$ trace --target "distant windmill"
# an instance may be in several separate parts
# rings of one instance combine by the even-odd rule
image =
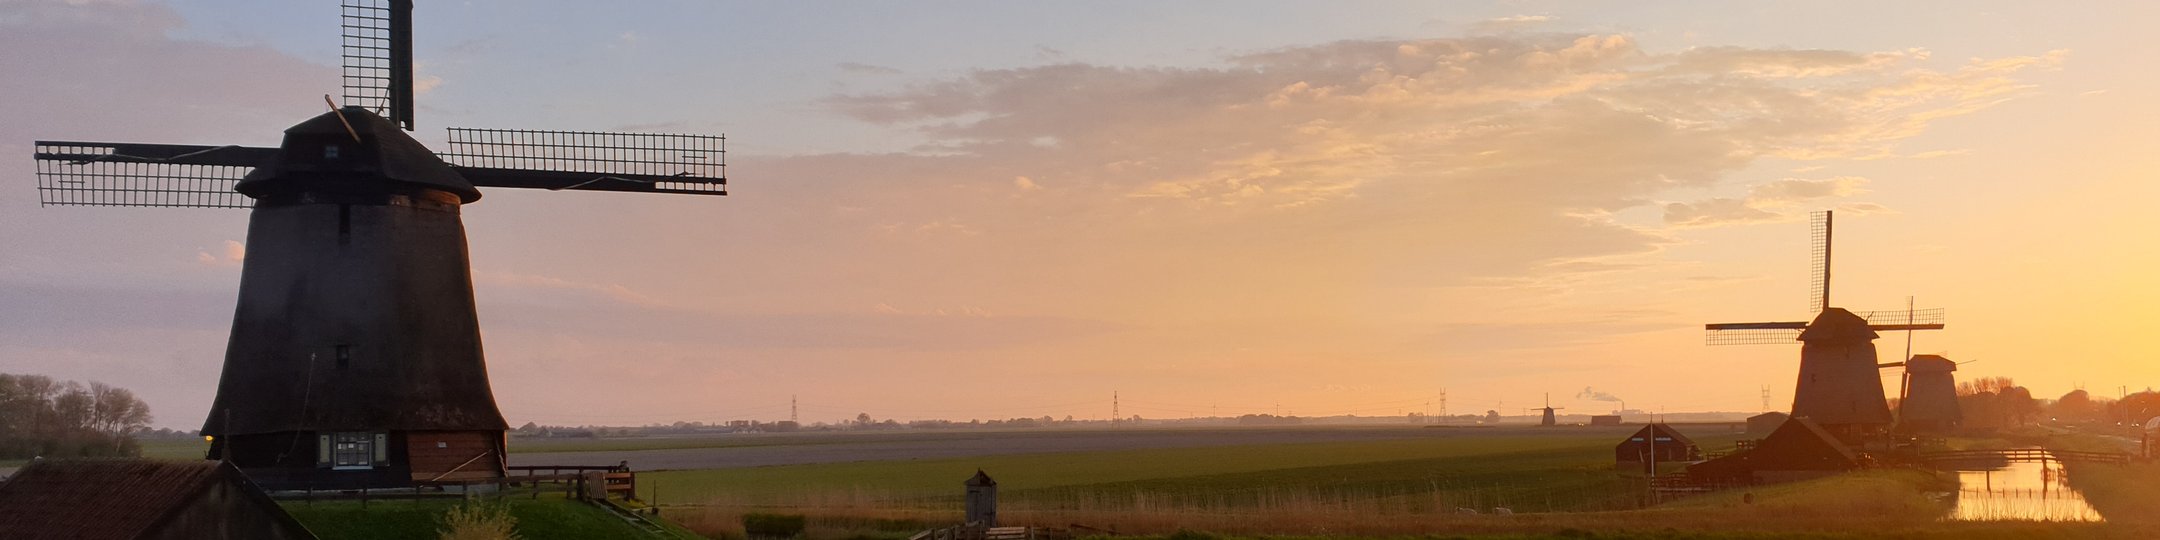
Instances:
[[[1898,424],[1900,432],[1926,433],[1939,432],[1957,428],[1962,423],[1962,414],[1956,391],[1954,374],[1959,364],[1939,355],[1917,355],[1900,364],[1905,369],[1898,410]]]
[[[1938,330],[1945,327],[1942,309],[1864,312],[1856,313],[1830,305],[1833,215],[1829,210],[1812,214],[1811,229],[1813,260],[1809,309],[1818,312],[1811,322],[1770,322],[1706,324],[1706,343],[1712,345],[1767,344],[1799,342],[1803,344],[1791,415],[1810,419],[1846,439],[1855,439],[1883,431],[1893,422],[1881,383],[1874,341],[1882,331]]]
[[[724,137],[450,128],[448,153],[436,154],[400,130],[414,127],[411,0],[350,0],[342,5],[344,106],[286,129],[280,148],[38,141],[34,152],[42,205],[252,208],[237,308],[215,402],[201,432],[213,438],[210,457],[228,459],[268,489],[406,486],[500,478],[505,472],[506,424],[493,398],[481,349],[461,207],[480,199],[480,187],[725,195]]]
[[[1564,409],[1564,407],[1551,407],[1549,393],[1546,393],[1544,400],[1544,406],[1539,408],[1528,408],[1524,409],[1526,414],[1530,411],[1541,411],[1542,415],[1541,420],[1539,425],[1548,427],[1557,425],[1555,411]]]

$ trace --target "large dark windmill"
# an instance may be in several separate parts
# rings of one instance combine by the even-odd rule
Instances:
[[[1944,328],[1942,309],[1864,312],[1856,313],[1830,305],[1830,278],[1834,216],[1826,210],[1812,215],[1813,267],[1809,308],[1818,314],[1810,321],[1707,324],[1707,343],[1712,345],[1803,343],[1791,414],[1795,417],[1808,418],[1850,443],[1885,430],[1893,422],[1881,382],[1879,368],[1904,365],[1900,363],[1879,364],[1874,343],[1881,331],[1938,330]]]
[[[447,153],[434,153],[402,131],[414,127],[410,0],[350,0],[342,6],[344,106],[290,127],[278,148],[38,141],[34,150],[43,205],[252,208],[238,303],[216,399],[202,431],[213,438],[210,457],[229,459],[267,488],[407,486],[502,477],[506,426],[491,393],[482,353],[460,207],[480,199],[482,187],[725,195],[724,137],[585,132],[449,129]]]

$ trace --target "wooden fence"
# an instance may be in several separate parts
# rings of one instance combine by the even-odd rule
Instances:
[[[1073,536],[1070,530],[1039,527],[986,527],[979,524],[970,524],[927,530],[911,536],[909,540],[1071,540]]]
[[[514,485],[520,483],[530,484],[537,488],[539,483],[557,483],[570,485],[573,493],[579,496],[605,498],[611,495],[619,495],[626,500],[636,500],[636,475],[625,463],[619,465],[605,466],[561,465],[511,466],[506,469],[511,472],[507,479]],[[524,475],[514,474],[518,471],[524,471]],[[547,474],[539,473],[547,470]]]
[[[2132,454],[2117,452],[2105,452],[2053,450],[2034,448],[2017,448],[2013,449],[1979,449],[1921,452],[1918,457],[1921,461],[1932,464],[1967,461],[2031,461],[2088,462],[2126,464],[2132,460]]]

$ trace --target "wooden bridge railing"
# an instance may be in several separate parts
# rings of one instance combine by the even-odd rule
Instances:
[[[537,483],[542,482],[559,482],[576,484],[575,492],[582,493],[586,491],[588,479],[596,475],[605,495],[620,494],[623,498],[633,500],[637,499],[635,472],[624,462],[617,465],[596,466],[578,465],[534,465],[505,467],[511,473],[508,479],[513,482]],[[524,471],[525,475],[516,475],[515,471]],[[548,474],[538,474],[545,470]]]
[[[2132,454],[2117,452],[2075,451],[2067,450],[2052,450],[2036,448],[2016,448],[2012,449],[1977,449],[1922,452],[1918,457],[1923,461],[1932,463],[1983,460],[2083,462],[2126,464],[2132,460]]]

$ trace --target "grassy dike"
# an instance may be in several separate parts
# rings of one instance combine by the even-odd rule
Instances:
[[[2123,465],[2077,462],[2066,462],[2067,482],[2081,493],[2089,504],[2107,520],[2113,523],[2160,528],[2160,489],[2160,463],[2146,462]],[[2124,444],[2121,440],[2095,434],[2081,433],[2054,434],[2039,442],[2049,449],[2092,451],[2122,451]]]

